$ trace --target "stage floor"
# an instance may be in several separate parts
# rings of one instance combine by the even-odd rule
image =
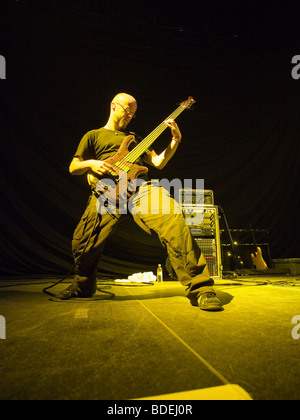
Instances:
[[[196,307],[192,307],[184,295],[184,288],[177,282],[168,281],[158,284],[117,284],[113,281],[99,281],[98,286],[106,293],[98,292],[93,300],[56,301],[42,292],[43,288],[54,283],[54,279],[0,281],[0,314],[6,319],[6,338],[0,340],[0,400],[112,400],[157,399],[191,400],[212,399],[295,400],[300,399],[300,339],[293,338],[292,329],[300,334],[300,330],[291,320],[300,313],[300,277],[265,277],[239,278],[232,280],[216,279],[216,292],[224,306],[224,311],[215,313],[202,311]],[[54,287],[51,292],[63,290],[71,279]]]

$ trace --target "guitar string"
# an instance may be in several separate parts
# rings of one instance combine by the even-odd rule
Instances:
[[[182,113],[185,109],[189,109],[193,104],[195,101],[190,97],[189,96],[189,100],[182,103],[180,105],[170,116],[165,119],[163,123],[162,123],[151,133],[143,140],[150,139],[150,142],[148,142],[147,147],[143,150],[144,147],[142,147],[143,152],[139,154],[142,154],[153,142],[167,127],[164,122],[169,119],[174,119]],[[138,149],[140,145],[144,142],[142,142],[131,152],[133,152]],[[126,157],[128,158],[128,154]]]
[[[128,168],[126,164],[128,163],[132,163],[133,164],[137,159],[137,158],[143,154],[145,150],[150,147],[150,146],[155,140],[167,127],[164,122],[163,122],[140,143],[117,164],[116,166],[122,170],[126,171]],[[176,118],[175,113],[172,113],[167,119],[171,118],[171,116],[174,120]]]
[[[187,107],[180,106],[171,114],[155,129],[140,143],[127,155],[116,165],[120,170],[128,171],[128,168],[126,164],[127,162],[134,163],[137,158],[146,150],[167,127],[165,121],[169,119],[174,119],[182,113]],[[109,179],[115,182],[116,175],[110,171],[110,174],[104,179]]]
[[[121,160],[120,164],[122,164],[126,162],[133,163],[134,163],[137,158],[146,150],[147,150],[156,139],[167,127],[165,123],[166,120],[170,119],[174,119],[183,112],[184,108],[181,106],[175,110],[170,116],[165,119],[163,123],[162,123],[155,129],[140,143],[127,155]]]

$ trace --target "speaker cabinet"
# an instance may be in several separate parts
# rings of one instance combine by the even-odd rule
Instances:
[[[183,209],[184,216],[192,234],[200,248],[206,260],[209,271],[212,278],[222,276],[222,264],[221,251],[220,234],[219,223],[218,206],[212,205],[206,205],[202,206],[184,206]]]

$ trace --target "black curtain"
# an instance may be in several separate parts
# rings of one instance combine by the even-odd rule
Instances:
[[[91,1],[19,1],[7,1],[1,17],[1,54],[6,60],[6,79],[1,81],[1,277],[63,274],[72,268],[71,241],[72,233],[84,209],[89,192],[85,177],[72,177],[67,170],[78,143],[85,132],[106,124],[109,112],[109,102],[116,93],[124,91],[136,96],[138,103],[138,115],[131,128],[144,137],[190,95],[197,100],[194,109],[183,113],[178,119],[183,136],[180,148],[163,172],[150,168],[150,178],[204,179],[206,189],[214,190],[215,202],[223,207],[231,228],[246,229],[250,222],[253,228],[269,230],[272,258],[296,258],[300,256],[298,239],[299,119],[300,81],[292,78],[292,57],[299,54],[298,2],[276,1],[233,1],[163,2]],[[151,270],[167,257],[157,238],[147,235],[128,217],[121,222],[116,232],[108,241],[99,269],[102,276],[123,276],[134,272]],[[159,153],[171,139],[166,131],[153,145]]]

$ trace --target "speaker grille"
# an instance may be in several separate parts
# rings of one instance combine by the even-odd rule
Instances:
[[[215,238],[210,238],[194,237],[198,245],[202,251],[207,263],[207,264],[211,277],[215,277],[219,276],[219,270],[217,254],[218,250],[217,249],[217,244]]]

